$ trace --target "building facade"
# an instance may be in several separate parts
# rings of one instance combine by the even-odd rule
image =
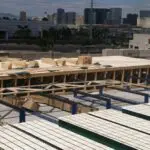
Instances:
[[[140,10],[140,18],[150,17],[150,10]]]
[[[110,8],[110,12],[109,10],[108,15],[107,21],[108,19],[108,24],[116,25],[120,25],[121,24],[122,14],[122,8]]]
[[[140,15],[138,19],[138,26],[141,27],[146,28],[150,28],[150,10],[141,10],[140,13]]]
[[[65,23],[68,24],[76,24],[76,13],[74,12],[66,12],[65,15]]]
[[[150,50],[150,34],[134,34],[133,36],[133,40],[130,40],[129,44],[129,48],[132,49],[148,50]]]
[[[25,11],[21,11],[20,14],[20,21],[27,21],[27,16]]]
[[[84,17],[79,15],[76,15],[76,25],[83,25],[84,23]]]
[[[123,24],[126,24],[136,26],[137,24],[138,15],[136,14],[127,14],[127,17],[125,19],[124,17]]]
[[[61,8],[57,9],[57,24],[65,24],[65,10]]]
[[[109,10],[110,9],[107,9],[103,8],[105,9],[101,8],[94,8],[93,11],[93,15],[92,16],[93,16],[92,20],[93,24],[106,24],[107,22],[107,18]],[[85,8],[84,13],[84,23],[86,24],[90,24],[91,20],[91,10],[90,8]]]

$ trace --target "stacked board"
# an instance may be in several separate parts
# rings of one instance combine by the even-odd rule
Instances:
[[[128,114],[142,118],[148,120],[150,120],[150,103],[146,104],[142,104],[136,105],[127,106],[122,108],[122,112]]]
[[[8,125],[0,128],[0,148],[8,150],[59,150],[107,150],[111,149],[111,148],[97,142],[91,140],[80,135],[74,133],[58,126],[58,125],[48,122],[44,120],[38,120],[19,124],[15,124],[10,126]]]
[[[103,115],[103,111],[101,111],[102,115],[97,112],[95,113],[84,114],[80,114],[72,116],[68,116],[60,118],[59,123],[61,127],[67,128],[75,132],[83,135],[96,141],[107,145],[115,149],[121,150],[124,149],[137,149],[144,150],[150,149],[150,137],[149,133],[150,133],[149,127],[150,123],[144,119],[143,126],[146,122],[146,124],[142,129],[142,126],[140,126],[140,121],[143,121],[143,119],[137,120],[140,118],[134,118],[132,123],[132,118],[129,117],[129,115],[127,116],[122,113],[122,117],[120,114],[114,119],[116,114],[122,112],[116,112],[112,115],[113,111],[110,111],[110,114],[104,111]],[[136,127],[136,121],[138,122]],[[149,131],[147,133],[146,129],[147,130]]]

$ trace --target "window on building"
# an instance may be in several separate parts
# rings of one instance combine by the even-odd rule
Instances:
[[[133,48],[133,45],[130,45],[130,48]]]
[[[139,47],[137,46],[133,47],[136,49],[139,49]]]

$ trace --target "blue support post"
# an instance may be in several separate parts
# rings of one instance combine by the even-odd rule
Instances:
[[[146,85],[150,84],[148,82],[148,75],[146,75],[145,82]]]
[[[100,87],[99,91],[99,95],[103,95],[103,93],[104,87],[102,87],[104,86]]]
[[[76,114],[77,112],[77,105],[78,104],[74,103],[72,105],[72,115]]]
[[[111,107],[111,100],[108,100],[106,104],[106,109],[110,109]]]
[[[149,95],[145,95],[144,98],[144,103],[149,103]]]
[[[74,97],[77,97],[77,91],[75,90],[73,91]]]
[[[20,109],[19,114],[20,112],[19,119],[20,124],[21,122],[25,122],[25,110],[24,109]]]

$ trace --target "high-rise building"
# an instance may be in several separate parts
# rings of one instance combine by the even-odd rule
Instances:
[[[138,19],[138,26],[141,27],[146,28],[150,28],[150,10],[141,10],[140,13],[140,15]]]
[[[57,15],[58,14],[54,13],[52,15],[52,24],[56,25],[57,23]]]
[[[136,14],[127,14],[127,18],[124,18],[123,23],[124,24],[132,25],[136,26],[137,25],[137,21],[138,15]]]
[[[20,14],[20,21],[27,21],[27,16],[25,11],[21,11]]]
[[[65,17],[65,23],[68,24],[75,24],[76,22],[76,13],[74,12],[66,12]]]
[[[57,10],[57,24],[65,24],[65,13],[64,9],[60,8],[58,9]]]
[[[93,24],[105,24],[107,22],[107,18],[109,10],[110,9],[100,8],[94,8],[93,11],[93,16],[92,14],[93,18]],[[84,13],[84,23],[86,24],[90,24],[91,18],[90,20],[91,14],[91,9],[89,8],[85,8]]]
[[[147,18],[148,17],[149,19],[150,15],[150,10],[141,10],[140,13],[140,18]]]
[[[121,24],[122,14],[122,8],[110,8],[110,11],[108,13],[107,20],[108,24],[117,25]]]

